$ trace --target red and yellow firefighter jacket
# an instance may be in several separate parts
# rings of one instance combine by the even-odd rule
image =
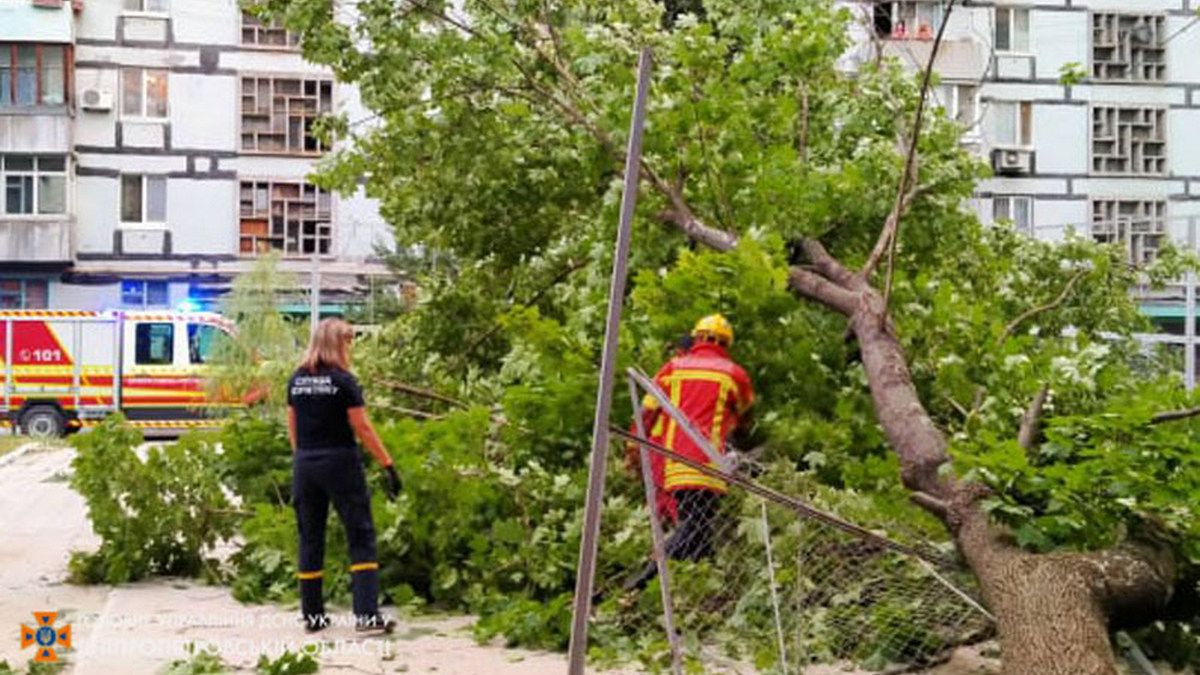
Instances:
[[[738,424],[741,417],[753,401],[753,392],[750,380],[744,369],[732,360],[724,348],[716,344],[701,341],[685,355],[672,359],[659,370],[654,381],[719,453],[723,454],[726,437]],[[659,414],[650,435],[651,439],[698,463],[711,464],[703,450],[697,446],[668,414]],[[667,459],[664,470],[663,487],[668,492],[681,489],[706,489],[724,493],[728,489],[724,481],[704,474],[681,463]]]

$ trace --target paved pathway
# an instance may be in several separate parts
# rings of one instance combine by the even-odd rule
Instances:
[[[32,449],[0,463],[0,659],[20,668],[32,657],[32,649],[19,649],[19,623],[32,624],[34,611],[58,611],[58,623],[71,622],[75,649],[67,654],[71,672],[83,675],[158,673],[171,661],[183,657],[185,644],[214,645],[231,669],[250,672],[261,653],[276,656],[285,649],[318,651],[324,672],[478,674],[560,674],[566,671],[563,655],[478,646],[467,632],[469,618],[404,620],[394,637],[361,639],[347,626],[334,626],[312,641],[292,623],[294,611],[270,605],[243,605],[232,599],[227,589],[181,580],[157,580],[119,586],[75,586],[64,582],[70,550],[94,548],[99,542],[91,532],[84,502],[66,483],[72,449]]]

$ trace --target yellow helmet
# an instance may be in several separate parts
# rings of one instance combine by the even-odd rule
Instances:
[[[732,325],[722,314],[713,314],[702,318],[696,323],[692,333],[694,337],[701,338],[709,336],[726,345],[731,345],[733,342],[734,334]]]

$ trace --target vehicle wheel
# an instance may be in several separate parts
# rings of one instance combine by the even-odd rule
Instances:
[[[33,438],[57,438],[63,436],[65,425],[65,420],[61,412],[56,407],[43,405],[31,407],[21,416],[20,425],[25,434]]]

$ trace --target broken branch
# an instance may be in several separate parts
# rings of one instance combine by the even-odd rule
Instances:
[[[936,60],[955,2],[950,0],[947,4],[942,21],[932,46],[930,56],[922,77],[920,95],[905,160],[904,168],[891,211],[867,262],[859,273],[863,279],[869,278],[887,251],[894,257],[894,247],[899,228],[899,222],[911,203],[913,193],[911,185],[916,182],[917,148],[924,117],[929,88]],[[885,288],[885,300],[888,298]]]
[[[1080,270],[1072,276],[1058,296],[1051,302],[1025,311],[1010,322],[1005,328],[998,341],[1002,343],[1014,335],[1016,331],[1023,322],[1039,314],[1054,310],[1065,302],[1077,282],[1086,274],[1087,270]]]
[[[1032,451],[1037,438],[1040,432],[1040,422],[1045,402],[1048,398],[1049,384],[1043,384],[1030,403],[1022,418],[1018,435],[1018,443],[1027,452]]]
[[[1157,424],[1200,416],[1200,406],[1194,408],[1172,411],[1161,412],[1154,415],[1150,420],[1150,424]]]

